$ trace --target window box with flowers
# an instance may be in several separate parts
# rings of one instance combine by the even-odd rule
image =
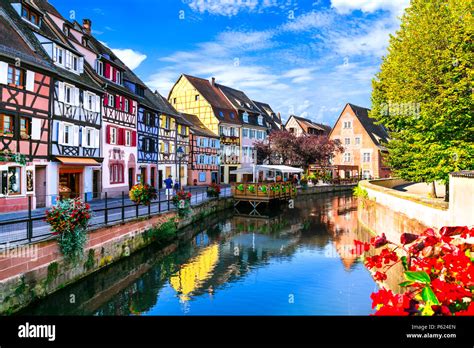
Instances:
[[[184,218],[188,216],[191,212],[191,200],[192,194],[189,192],[185,192],[184,190],[180,190],[175,194],[172,200],[172,201],[178,212],[178,216],[181,218]]]

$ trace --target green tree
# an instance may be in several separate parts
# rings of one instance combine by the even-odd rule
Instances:
[[[434,182],[441,181],[447,184],[450,172],[466,169],[473,169],[474,147],[474,138],[472,86],[474,53],[473,40],[473,0],[413,0],[403,16],[400,30],[391,38],[387,56],[383,58],[381,70],[373,81],[372,108],[371,117],[376,119],[388,129],[392,140],[387,143],[388,152],[387,163],[394,169],[394,175],[411,181],[433,183],[433,193],[436,197]]]

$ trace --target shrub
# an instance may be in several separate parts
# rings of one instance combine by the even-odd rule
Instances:
[[[137,204],[142,204],[146,206],[150,205],[151,201],[157,198],[157,192],[155,188],[149,185],[148,185],[139,184],[132,187],[129,193],[130,200]]]
[[[451,316],[456,315],[474,315],[474,304],[473,300],[474,286],[474,269],[473,260],[474,228],[470,229],[466,227],[444,227],[436,232],[431,228],[426,230],[420,235],[405,233],[401,235],[399,244],[388,241],[384,234],[372,239],[370,243],[355,242],[355,254],[362,254],[373,248],[378,249],[384,247],[380,253],[365,258],[365,264],[381,287],[380,291],[372,294],[373,306],[376,310],[376,315],[430,316],[435,315]],[[406,281],[398,285],[406,290],[403,294],[395,294],[383,287],[383,283],[388,277],[386,272],[396,264],[402,264]]]
[[[363,188],[359,186],[358,186],[353,189],[353,195],[358,198],[368,199],[368,191]]]
[[[46,212],[46,222],[50,225],[54,235],[56,235],[60,249],[63,255],[70,260],[74,260],[81,256],[87,239],[86,233],[89,221],[91,217],[91,213],[89,204],[83,202],[79,199],[67,199],[58,202],[52,209]]]

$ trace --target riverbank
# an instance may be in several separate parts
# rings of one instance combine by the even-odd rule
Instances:
[[[162,214],[110,227],[98,229],[90,232],[83,259],[75,263],[66,262],[59,251],[56,240],[51,240],[30,246],[20,247],[16,250],[8,250],[6,255],[0,256],[0,314],[10,314],[20,310],[38,299],[43,298],[126,257],[154,243],[148,231],[158,228],[164,223],[176,217],[175,211]],[[177,227],[178,231],[199,221],[210,215],[226,210],[232,207],[233,198],[223,198],[218,200],[211,200],[194,207],[190,216],[184,220],[180,220]],[[177,246],[181,237],[179,232],[177,238],[164,248],[164,252],[172,252]]]

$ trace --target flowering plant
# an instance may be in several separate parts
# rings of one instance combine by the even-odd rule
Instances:
[[[255,193],[256,190],[255,185],[249,185],[247,188],[250,193]]]
[[[210,197],[217,197],[220,195],[221,189],[219,185],[215,183],[213,183],[208,187],[207,191],[207,195]]]
[[[387,240],[385,234],[371,239],[370,243],[355,241],[356,248],[352,252],[360,255],[374,248],[378,249],[384,247],[380,253],[365,258],[365,265],[371,272],[375,280],[382,285],[381,290],[370,295],[377,315],[474,315],[473,295],[474,291],[474,269],[473,260],[474,228],[470,229],[466,227],[444,227],[436,232],[431,228],[426,230],[420,235],[405,233],[401,235],[400,244],[396,244]],[[387,278],[387,271],[397,264],[401,264],[404,270],[405,282],[398,284],[406,290],[401,294],[395,294],[390,290],[384,288],[383,283]]]
[[[91,215],[90,205],[81,201],[80,199],[67,199],[58,202],[52,209],[46,212],[46,222],[50,225],[54,235],[56,235],[61,252],[68,258],[74,259],[82,254],[84,246],[86,242],[86,232]]]
[[[243,192],[244,190],[244,185],[243,184],[239,184],[236,188],[237,190]]]
[[[138,184],[134,186],[130,190],[129,194],[130,200],[137,204],[142,204],[146,206],[150,205],[151,201],[157,198],[157,192],[155,188],[149,185],[145,184]]]
[[[174,204],[178,211],[178,216],[181,218],[186,217],[191,211],[190,205],[192,194],[189,192],[185,192],[184,190],[180,190],[178,191],[177,191],[172,200],[173,204]]]
[[[263,185],[259,187],[259,189],[263,194],[267,194],[268,192],[268,187],[265,185]]]

